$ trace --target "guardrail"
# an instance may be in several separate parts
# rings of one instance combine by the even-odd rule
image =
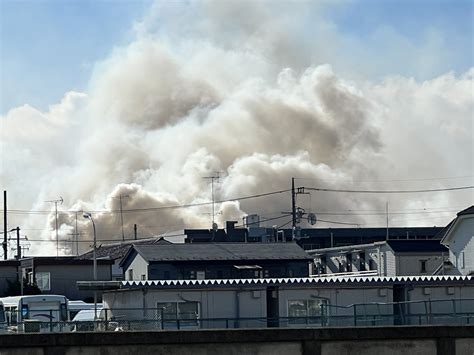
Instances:
[[[100,311],[100,317],[95,320],[57,322],[51,317],[49,321],[40,321],[33,319],[25,319],[19,322],[10,321],[17,318],[14,313],[8,314],[5,323],[0,324],[0,331],[24,333],[37,332],[111,331],[150,330],[212,329],[308,327],[312,328],[331,327],[385,326],[400,325],[465,325],[474,324],[474,299],[453,299],[449,300],[435,300],[386,303],[362,303],[345,306],[330,305],[322,303],[316,313],[311,315],[303,314],[291,317],[279,317],[201,318],[199,314],[190,313],[185,317],[178,317],[163,313],[163,308],[105,308]]]

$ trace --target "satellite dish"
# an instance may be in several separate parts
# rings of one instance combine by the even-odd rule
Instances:
[[[307,217],[307,220],[310,225],[315,225],[317,221],[316,215],[313,213],[309,213]]]

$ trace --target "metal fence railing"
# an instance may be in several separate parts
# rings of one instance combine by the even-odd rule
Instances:
[[[316,314],[287,317],[275,317],[203,318],[200,314],[189,312],[182,316],[174,316],[163,312],[163,308],[103,308],[97,314],[96,319],[77,321],[56,321],[53,315],[47,321],[35,319],[27,314],[20,315],[13,311],[5,312],[5,322],[0,323],[0,332],[63,332],[86,331],[115,331],[160,330],[211,329],[290,327],[348,327],[371,326],[414,325],[465,325],[474,324],[474,299],[453,299],[384,303],[364,303],[341,306],[321,303]],[[36,313],[44,316],[49,310]]]

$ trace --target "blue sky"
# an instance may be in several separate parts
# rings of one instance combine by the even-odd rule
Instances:
[[[21,1],[1,0],[1,94],[0,113],[4,114],[10,109],[27,103],[43,110],[60,100],[68,90],[85,91],[95,63],[105,58],[115,46],[125,45],[134,40],[133,23],[143,17],[151,6],[151,1],[89,1],[85,0],[63,1]],[[378,76],[398,74],[427,79],[429,75],[441,74],[452,70],[460,74],[472,66],[473,54],[473,36],[472,32],[473,12],[472,2],[467,0],[405,0],[391,1],[362,0],[356,1],[329,2],[324,8],[323,15],[328,22],[332,23],[341,35],[366,45],[363,51],[373,58],[374,66],[392,60],[394,64],[381,67],[375,72]],[[383,58],[392,54],[385,52],[379,37],[374,38],[374,32],[387,29],[421,47],[429,35],[439,36],[446,53],[439,53],[442,58],[433,70],[423,73],[410,63],[414,59],[409,57]],[[332,63],[337,70],[346,64]],[[359,66],[356,59],[351,67]],[[344,57],[348,53],[340,53]],[[369,80],[372,74],[368,72]]]
[[[85,89],[95,62],[105,57],[114,46],[122,45],[131,40],[131,27],[135,19],[140,18],[149,5],[149,1],[85,1],[81,0],[67,1],[17,1],[1,0],[1,24],[2,102],[1,107],[2,113],[9,109],[26,103],[43,109],[60,100],[66,91],[73,90],[81,91]]]

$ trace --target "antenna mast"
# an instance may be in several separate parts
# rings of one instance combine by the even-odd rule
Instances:
[[[215,222],[215,205],[214,186],[214,180],[218,180],[216,181],[219,182],[219,174],[217,171],[216,175],[212,176],[204,177],[204,179],[210,179],[211,181],[211,187],[212,207],[212,241],[214,241],[215,237],[215,233],[217,228],[217,224]]]
[[[56,238],[56,242],[57,256],[59,256],[59,246],[58,227],[58,215],[57,206],[59,202],[62,206],[63,200],[63,199],[60,195],[59,199],[55,200],[49,200],[44,202],[46,202],[55,204],[55,224]]]
[[[115,197],[113,198],[119,199],[120,203],[120,209],[121,227],[122,237],[122,241],[125,241],[123,225],[123,215],[122,202],[122,198],[129,198],[129,195],[124,195],[120,194],[119,197]]]

